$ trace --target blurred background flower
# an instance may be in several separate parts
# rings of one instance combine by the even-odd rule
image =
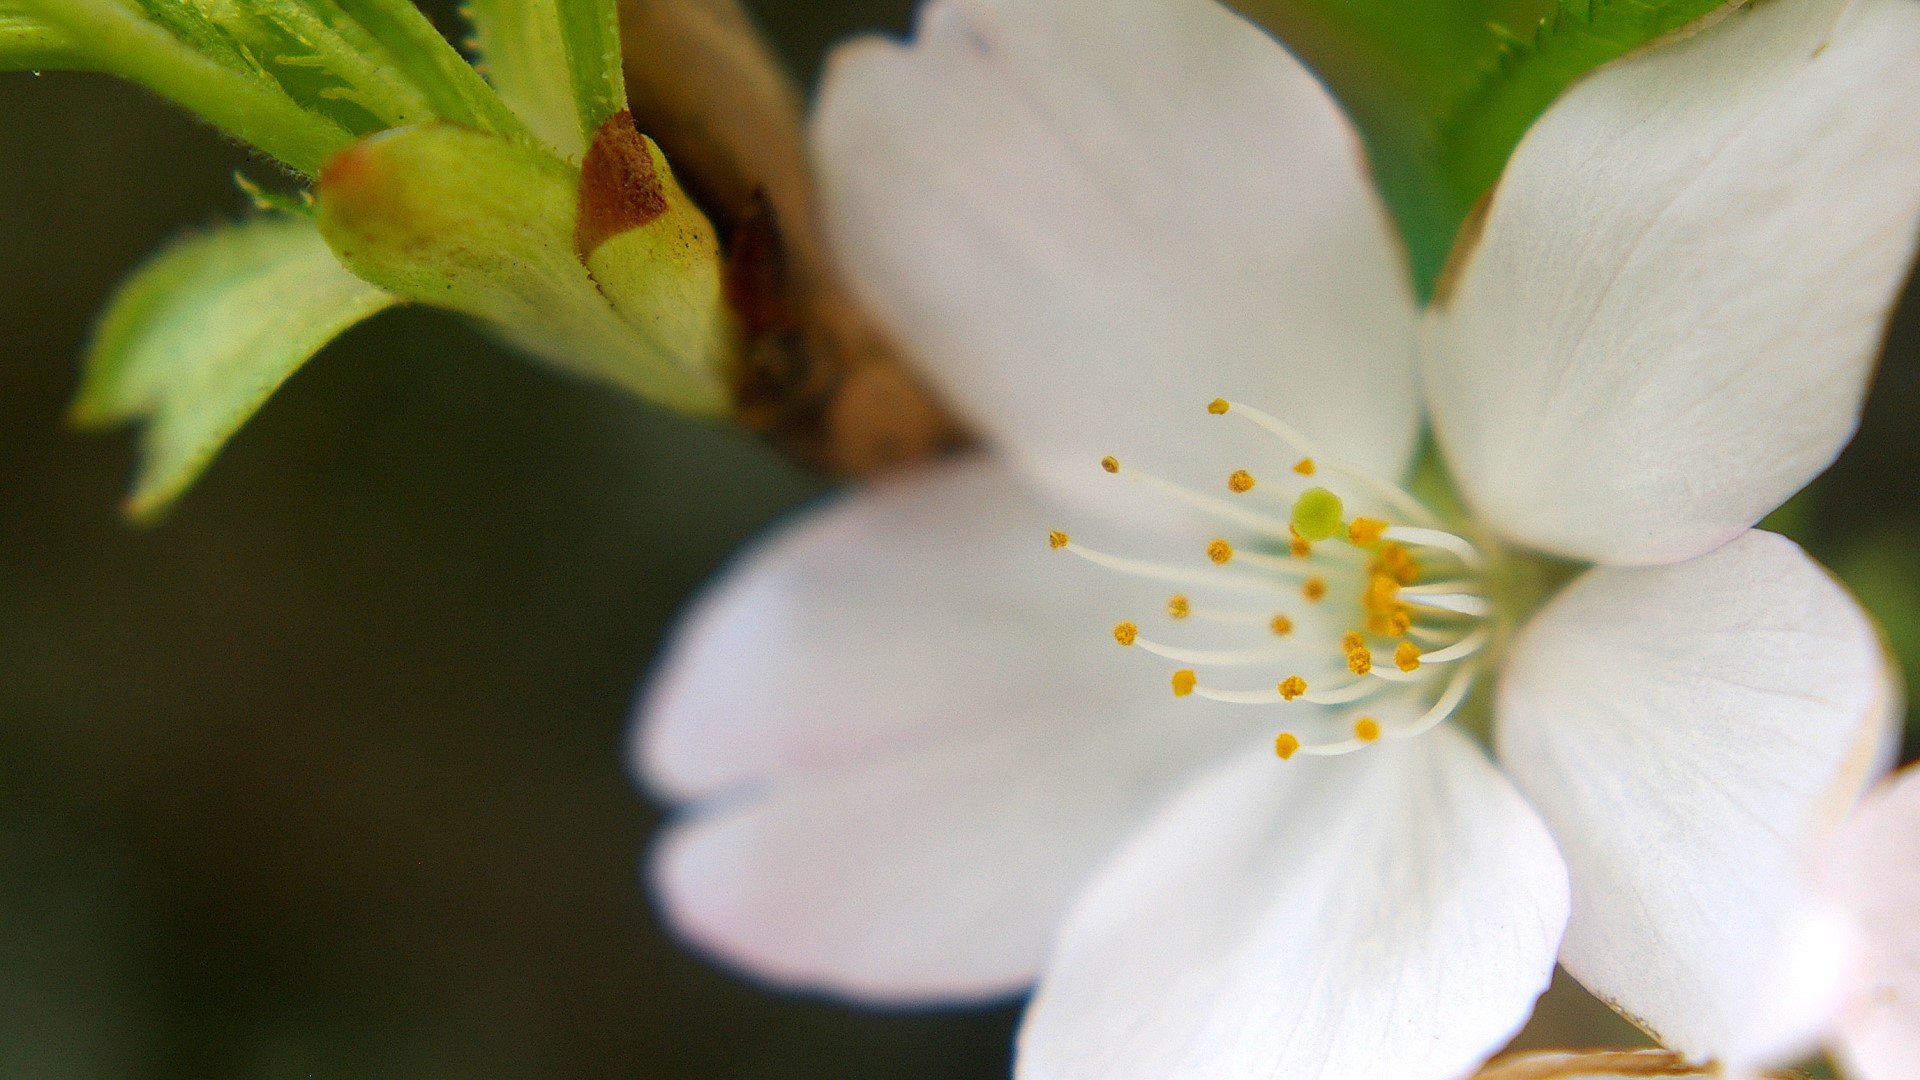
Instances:
[[[682,598],[751,533],[824,489],[749,436],[650,410],[606,389],[535,370],[451,318],[417,311],[386,315],[356,330],[288,384],[160,530],[133,530],[119,516],[132,439],[77,436],[63,422],[91,318],[117,281],[182,225],[238,215],[247,204],[228,178],[249,156],[144,92],[96,76],[0,74],[0,678],[0,1076],[30,1078],[539,1077],[988,1077],[1005,1075],[1014,1010],[903,1016],[855,1012],[756,990],[684,953],[661,931],[637,875],[637,856],[656,823],[622,771],[620,748],[635,682]],[[1838,465],[1774,520],[1856,587],[1915,677],[1920,633],[1920,303],[1909,289],[1860,433]],[[1413,47],[1309,3],[1257,4],[1333,82],[1383,145],[1397,137],[1392,102],[1414,100],[1445,80],[1415,62],[1494,17],[1522,24],[1540,2],[1440,0]],[[750,5],[803,80],[830,42],[856,29],[906,27],[907,0],[764,0]],[[1613,1041],[1620,1029],[1568,995],[1528,1035],[1538,1045]],[[443,29],[458,25],[446,4],[429,8]]]

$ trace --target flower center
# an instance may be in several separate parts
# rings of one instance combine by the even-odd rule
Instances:
[[[1485,661],[1493,614],[1485,555],[1471,542],[1440,527],[1440,518],[1404,489],[1356,465],[1326,457],[1292,426],[1260,410],[1218,398],[1207,407],[1214,415],[1239,417],[1277,436],[1291,465],[1269,482],[1242,468],[1226,476],[1226,497],[1212,495],[1124,466],[1115,456],[1101,459],[1104,472],[1140,483],[1221,522],[1229,532],[1205,543],[1206,561],[1187,565],[1128,558],[1084,546],[1058,530],[1049,534],[1049,545],[1121,574],[1185,588],[1167,598],[1163,615],[1183,640],[1205,627],[1217,641],[1204,644],[1154,638],[1132,619],[1113,626],[1116,643],[1183,665],[1171,673],[1172,694],[1290,712],[1275,740],[1277,756],[1346,754],[1378,742],[1412,738],[1432,729],[1459,709]]]

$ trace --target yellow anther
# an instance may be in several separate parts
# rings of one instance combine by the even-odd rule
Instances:
[[[1294,627],[1291,619],[1283,614],[1273,616],[1270,625],[1271,632],[1277,636],[1285,636],[1291,633]]]
[[[1114,625],[1113,634],[1115,639],[1121,646],[1132,646],[1137,639],[1138,629],[1137,625],[1130,621],[1124,621]]]
[[[1256,480],[1247,470],[1237,470],[1229,476],[1227,483],[1229,490],[1236,494],[1247,492],[1255,486]]]
[[[1305,558],[1310,556],[1312,551],[1311,543],[1298,533],[1298,531],[1289,526],[1290,540],[1289,545],[1289,553],[1296,558]]]
[[[1214,415],[1222,415],[1228,412],[1231,404],[1224,398],[1216,398],[1207,406],[1208,412]]]
[[[1347,656],[1348,669],[1356,676],[1363,676],[1370,673],[1372,665],[1372,658],[1370,650],[1364,646],[1348,651]]]
[[[1216,564],[1224,564],[1230,561],[1233,555],[1233,550],[1231,546],[1226,540],[1217,538],[1210,542],[1207,548],[1207,553],[1210,560]]]
[[[1412,642],[1402,641],[1397,646],[1394,654],[1395,664],[1402,672],[1411,672],[1419,668],[1421,663],[1421,652]]]
[[[1407,553],[1403,546],[1389,542],[1380,547],[1378,555],[1371,561],[1369,568],[1370,573],[1392,577],[1402,585],[1411,585],[1419,578],[1419,565]]]
[[[1398,596],[1401,586],[1394,578],[1384,575],[1375,575],[1371,580],[1362,601],[1365,608],[1370,611],[1385,612],[1392,612],[1398,604]]]
[[[1301,676],[1292,675],[1278,683],[1277,690],[1284,700],[1291,701],[1305,694],[1308,688],[1306,682]]]
[[[1103,470],[1110,474],[1119,472],[1119,463],[1117,458],[1112,456],[1107,456],[1102,458],[1100,463]]]
[[[1176,594],[1168,599],[1167,610],[1169,617],[1178,620],[1188,618],[1191,613],[1190,603],[1187,596]]]
[[[1303,596],[1310,602],[1318,602],[1325,597],[1327,590],[1327,585],[1324,579],[1318,576],[1307,578],[1302,587]]]
[[[1283,760],[1290,759],[1300,748],[1300,741],[1294,734],[1282,732],[1275,738],[1275,749],[1278,756]]]
[[[1398,637],[1407,634],[1411,627],[1411,615],[1408,609],[1403,605],[1396,605],[1394,609],[1389,615],[1390,636]]]
[[[1311,457],[1304,457],[1293,466],[1293,471],[1304,476],[1313,476],[1316,470],[1316,465]]]
[[[1351,653],[1357,649],[1363,648],[1365,644],[1363,635],[1356,631],[1348,631],[1342,639],[1342,652]]]
[[[1389,523],[1382,520],[1358,515],[1351,522],[1348,529],[1348,538],[1350,543],[1356,546],[1367,547],[1379,542]]]
[[[1197,682],[1197,676],[1193,670],[1182,669],[1173,673],[1171,683],[1173,692],[1176,697],[1183,697],[1192,694]]]
[[[1377,741],[1381,734],[1381,728],[1378,722],[1370,717],[1360,717],[1355,722],[1353,727],[1354,737],[1361,741],[1369,743]]]
[[[1069,542],[1069,537],[1067,533],[1057,530],[1050,531],[1048,537],[1050,548],[1056,550],[1065,547]]]

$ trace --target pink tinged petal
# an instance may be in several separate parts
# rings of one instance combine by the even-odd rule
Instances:
[[[1665,568],[1591,570],[1543,609],[1513,642],[1499,691],[1497,739],[1501,761],[1552,827],[1572,874],[1575,907],[1560,961],[1588,988],[1675,1049],[1697,1059],[1717,1058],[1734,1073],[1800,1049],[1829,1016],[1845,950],[1835,947],[1836,924],[1808,892],[1809,855],[1881,767],[1899,694],[1875,630],[1844,590],[1788,540],[1755,530],[1705,556]]]
[[[869,38],[839,50],[828,69],[812,130],[829,234],[858,292],[909,346],[925,373],[987,438],[1069,496],[1085,496],[1095,462],[1110,452],[1191,481],[1221,482],[1238,463],[1221,441],[1232,438],[1281,456],[1250,427],[1207,417],[1203,406],[1220,395],[1280,411],[1330,452],[1388,474],[1404,467],[1416,429],[1415,308],[1391,224],[1369,184],[1358,139],[1327,91],[1272,39],[1210,0],[937,0],[925,7],[911,45]]]
[[[1854,919],[1865,946],[1848,1007],[1842,1016],[1834,1042],[1855,1080],[1909,1080],[1920,1075],[1920,768],[1909,768],[1871,793],[1840,834],[1828,866],[1828,886]]]
[[[1105,869],[1073,911],[1024,1024],[1017,1070],[1019,1080],[1165,1080],[1266,1076],[1303,1080],[1448,1080],[1468,1073],[1517,1031],[1548,982],[1568,905],[1565,871],[1544,827],[1501,775],[1461,734],[1445,727],[1420,740],[1382,745],[1346,757],[1278,762],[1269,754],[1225,767],[1197,784]]]
[[[1909,0],[1772,0],[1739,10],[1695,36],[1612,65],[1576,85],[1535,124],[1506,168],[1480,239],[1447,304],[1429,317],[1425,369],[1438,435],[1472,504],[1511,538],[1548,551],[1614,564],[1659,564],[1702,553],[1734,537],[1824,469],[1851,436],[1892,303],[1912,261],[1920,206],[1920,7]]]
[[[1472,1080],[1633,1080],[1637,1078],[1725,1078],[1717,1068],[1696,1068],[1679,1055],[1663,1050],[1609,1050],[1540,1051],[1507,1055],[1493,1062],[1474,1076]]]
[[[671,924],[697,947],[773,982],[863,1001],[906,1003],[982,1000],[1011,995],[1031,984],[1069,904],[1098,864],[1174,789],[1225,754],[1268,743],[1267,733],[1182,724],[1156,696],[1153,707],[1125,715],[1054,714],[1038,707],[1005,718],[985,731],[926,741],[874,761],[774,781],[739,802],[711,807],[669,831],[653,862],[658,897]]]

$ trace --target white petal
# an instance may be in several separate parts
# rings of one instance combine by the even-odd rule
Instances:
[[[1425,371],[1439,436],[1472,504],[1512,538],[1557,553],[1617,564],[1661,563],[1701,553],[1739,534],[1826,467],[1851,435],[1892,303],[1912,261],[1920,203],[1920,5],[1903,0],[1769,0],[1735,12],[1692,38],[1619,62],[1576,85],[1536,123],[1512,158],[1491,205],[1485,230],[1448,306],[1429,318]]]
[[[1817,950],[1833,926],[1807,895],[1809,857],[1879,768],[1897,693],[1875,630],[1845,591],[1789,541],[1756,530],[1705,556],[1665,568],[1592,570],[1551,601],[1514,640],[1498,696],[1498,745],[1502,761],[1551,826],[1573,875],[1574,909],[1561,961],[1582,983],[1678,1051],[1740,1069],[1793,1048],[1826,1019],[1841,953]]]
[[[664,844],[655,866],[661,899],[674,925],[701,947],[771,979],[851,997],[908,1001],[1003,996],[1031,982],[1064,908],[1093,865],[1171,789],[1233,749],[1272,738],[1258,711],[1171,696],[1168,664],[1114,645],[1112,624],[1165,604],[1164,586],[1141,585],[1047,548],[1047,518],[1006,472],[977,457],[863,489],[772,537],[701,602],[661,666],[635,739],[650,783],[670,796],[707,800]]]
[[[1449,727],[1421,739],[1373,747],[1344,758],[1278,761],[1269,754],[1226,767],[1199,783],[1105,870],[1074,910],[1024,1025],[1017,1075],[1023,1080],[1281,1077],[1297,1080],[1449,1080],[1469,1071],[1517,1031],[1548,982],[1568,903],[1565,873],[1544,826],[1479,751]]]
[[[1842,1019],[1836,1043],[1855,1080],[1909,1080],[1920,1075],[1920,768],[1909,768],[1873,793],[1843,829],[1830,864],[1830,886],[1857,922],[1865,943],[1864,968],[1858,972],[1854,998]]]
[[[1266,731],[1197,724],[1173,715],[1170,695],[1128,715],[1064,714],[1034,706],[976,733],[926,741],[874,761],[774,781],[736,805],[722,805],[670,830],[653,864],[658,895],[673,926],[698,946],[771,981],[860,1000],[903,1003],[989,999],[1019,992],[1033,981],[1065,911],[1092,872],[1168,793],[1226,753],[1270,743]]]
[[[913,44],[862,39],[834,55],[812,127],[829,234],[859,294],[896,330],[932,380],[984,435],[1075,497],[1099,456],[1112,452],[1193,478],[1239,467],[1214,448],[1224,431],[1250,439],[1250,428],[1208,418],[1203,406],[1220,395],[1280,412],[1333,453],[1382,472],[1398,472],[1408,456],[1416,426],[1413,299],[1386,214],[1368,184],[1358,139],[1324,88],[1270,38],[1211,0],[935,0],[924,8]]]

